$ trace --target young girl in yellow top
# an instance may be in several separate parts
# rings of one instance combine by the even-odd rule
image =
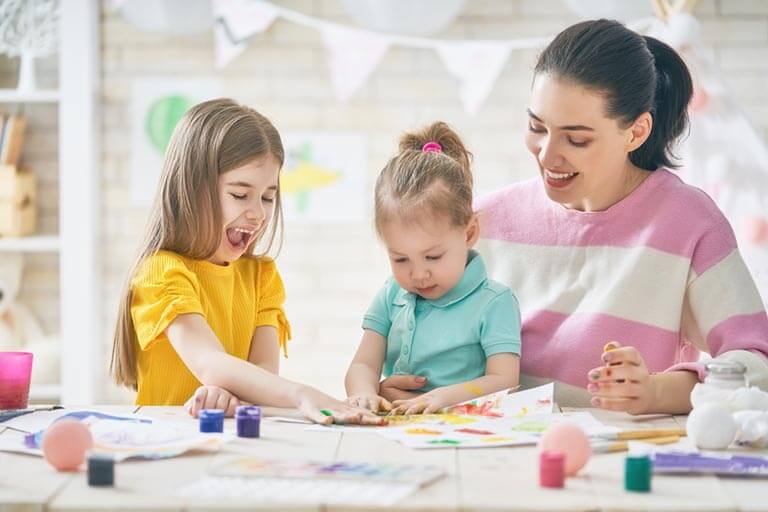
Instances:
[[[376,417],[349,406],[313,388],[278,377],[279,347],[284,351],[291,332],[283,310],[284,286],[273,260],[252,254],[258,242],[264,253],[272,247],[282,220],[278,174],[285,157],[279,133],[267,119],[253,110],[225,98],[202,103],[189,110],[175,129],[167,151],[158,190],[143,243],[122,297],[113,347],[111,371],[117,383],[137,389],[136,403],[146,405],[179,405],[195,395],[189,407],[193,413],[202,407],[225,409],[230,415],[240,399],[251,403],[296,408],[313,421],[380,422]]]

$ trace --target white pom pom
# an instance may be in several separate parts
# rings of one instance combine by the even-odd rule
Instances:
[[[768,411],[768,394],[756,387],[743,387],[733,391],[728,398],[728,406],[732,411],[753,410]]]
[[[736,443],[748,445],[755,448],[762,448],[768,445],[768,412],[753,410],[736,411],[733,415],[734,419],[738,427],[738,433],[736,439]]]
[[[713,404],[704,404],[692,411],[689,416],[686,425],[688,436],[700,449],[726,449],[734,440],[738,429],[730,411],[721,405]]]

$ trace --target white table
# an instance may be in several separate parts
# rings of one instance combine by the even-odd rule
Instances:
[[[238,508],[280,510],[340,510],[319,503],[308,507],[283,506],[272,503],[235,501],[202,503],[173,496],[173,490],[204,477],[211,464],[237,454],[250,454],[262,457],[421,464],[436,465],[445,469],[447,476],[401,501],[393,510],[542,510],[551,511],[642,510],[747,511],[768,510],[768,479],[718,478],[714,476],[674,476],[654,475],[651,494],[629,493],[623,490],[624,453],[595,455],[577,477],[568,479],[564,490],[539,488],[537,453],[535,447],[468,449],[413,450],[374,434],[306,431],[306,425],[263,421],[260,440],[237,439],[216,453],[198,453],[157,461],[126,461],[116,465],[116,485],[112,488],[90,488],[85,473],[57,473],[41,458],[0,452],[0,511],[71,510],[227,510]],[[637,417],[589,409],[602,422],[626,428],[666,428],[684,425],[685,417],[655,416]],[[159,418],[192,421],[180,407],[91,407],[108,412],[135,412]],[[0,425],[0,435],[20,435]],[[234,420],[228,420],[224,428],[234,431]]]

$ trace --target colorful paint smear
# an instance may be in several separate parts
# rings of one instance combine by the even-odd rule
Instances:
[[[551,424],[551,422],[545,421],[526,421],[513,426],[512,426],[511,430],[519,432],[524,432],[541,433],[545,431]]]
[[[454,431],[458,432],[477,435],[492,435],[496,432],[494,432],[487,430],[468,428],[461,428],[463,429],[458,429]]]
[[[388,425],[393,426],[416,424],[449,425],[457,425],[470,424],[478,421],[474,418],[461,416],[457,414],[450,413],[448,414],[424,414],[402,415],[395,415],[387,416]]]
[[[437,445],[451,445],[453,446],[462,444],[461,443],[461,441],[453,439],[440,439],[438,440],[434,440],[428,441],[428,444]]]
[[[416,435],[442,435],[443,433],[442,431],[426,429],[424,428],[410,428],[405,430],[406,433]]]

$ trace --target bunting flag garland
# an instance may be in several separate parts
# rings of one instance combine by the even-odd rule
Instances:
[[[334,93],[339,100],[347,102],[365,82],[392,45],[435,50],[450,72],[459,82],[461,100],[467,112],[474,114],[479,110],[490,93],[507,60],[512,49],[542,47],[549,38],[531,38],[511,40],[475,40],[469,41],[433,39],[389,34],[347,27],[340,24],[328,22],[260,0],[214,0],[216,52],[216,63],[219,68],[225,67],[245,49],[248,38],[269,28],[277,17],[318,30],[328,55],[328,62]]]
[[[366,31],[335,27],[330,27],[322,30],[322,39],[325,47],[328,51],[328,59],[333,87],[339,100],[346,101],[365,83],[369,75],[376,67],[389,48],[389,43],[385,38]]]
[[[278,16],[277,10],[271,4],[249,0],[214,0],[213,6],[214,22],[214,31],[216,54],[216,64],[217,68],[223,68],[238,56],[245,50],[249,38],[268,29]]]

